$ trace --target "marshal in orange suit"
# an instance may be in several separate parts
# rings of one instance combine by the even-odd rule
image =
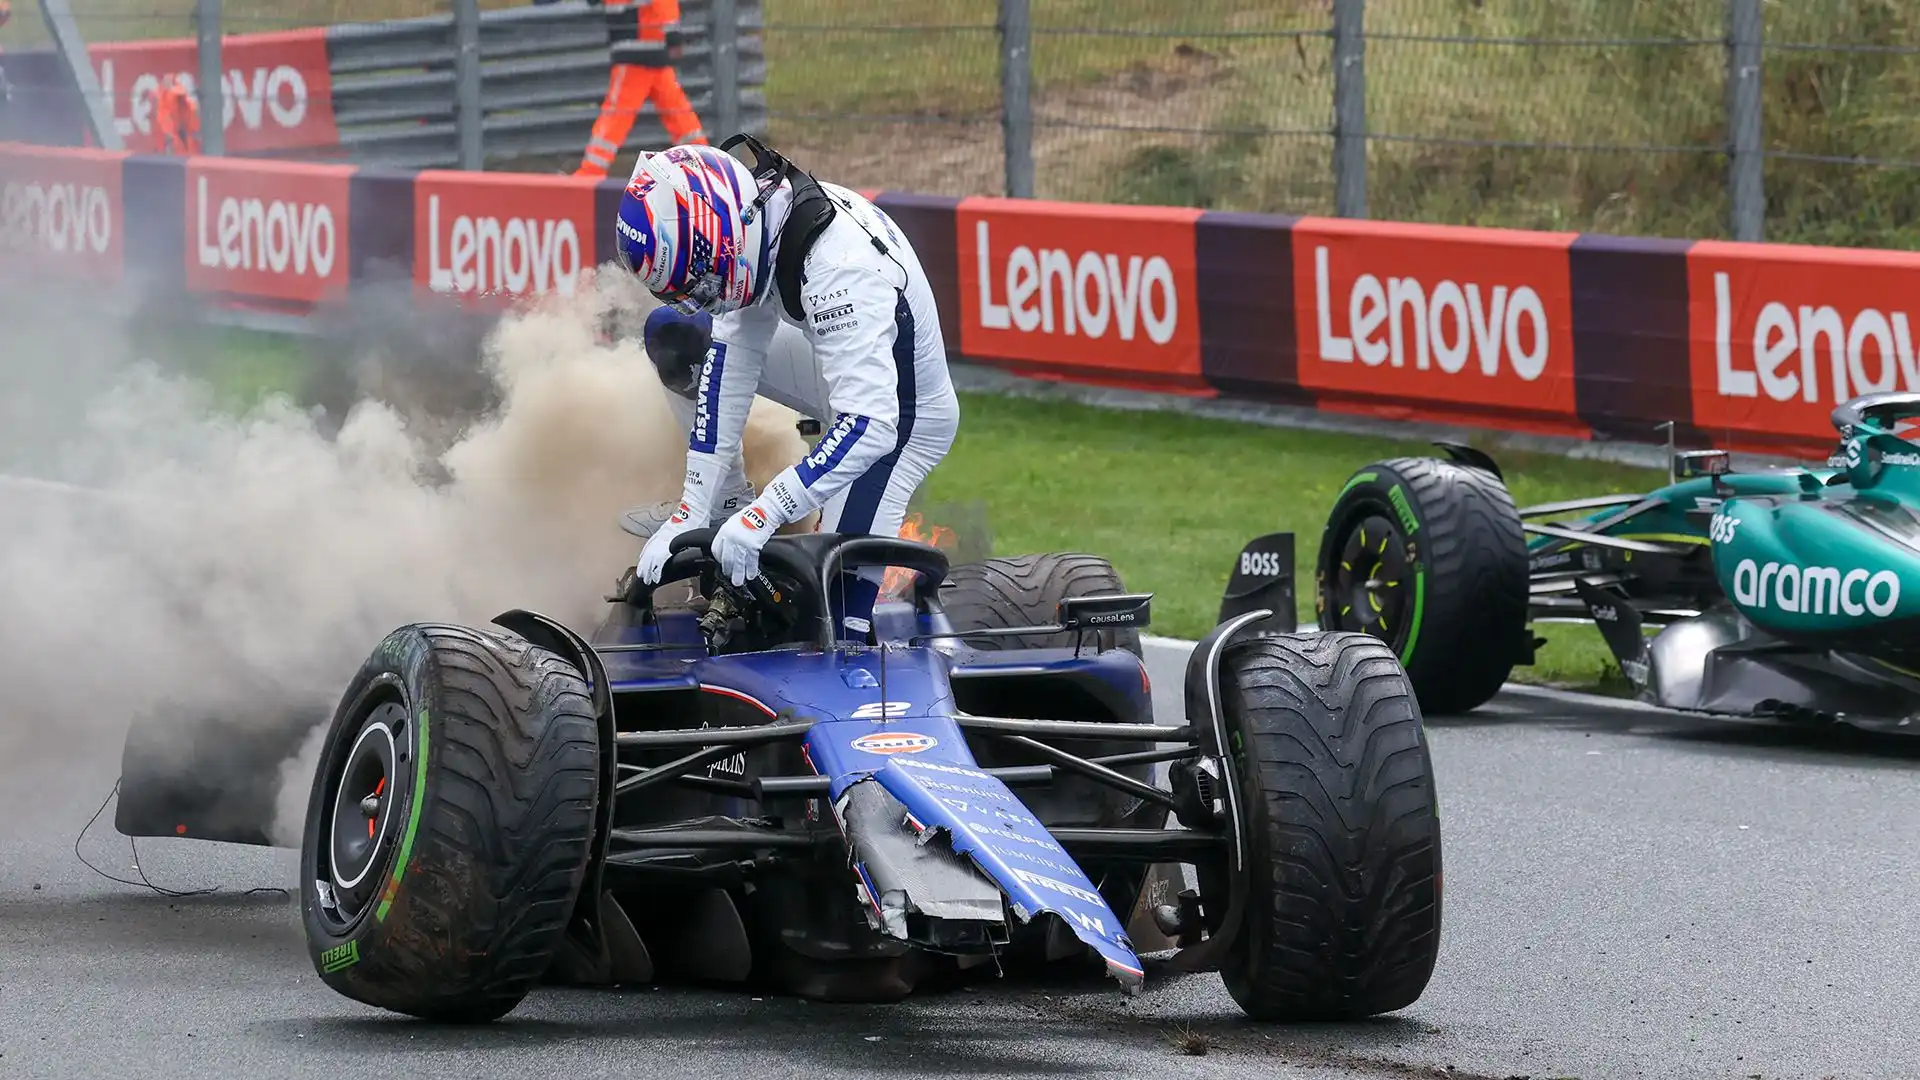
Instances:
[[[673,144],[706,144],[708,140],[671,64],[680,52],[680,0],[639,0],[632,17],[636,23],[631,40],[617,40],[612,48],[610,84],[576,176],[606,177],[644,103],[651,99]]]

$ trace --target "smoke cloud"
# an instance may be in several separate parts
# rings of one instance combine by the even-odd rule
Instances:
[[[611,313],[630,326],[654,301],[615,274],[600,274],[590,288],[500,318],[483,337],[377,292],[330,320],[306,399],[275,397],[237,413],[201,375],[203,358],[172,353],[142,316],[103,317],[96,298],[9,291],[0,318],[0,789],[14,787],[79,760],[118,762],[127,726],[181,716],[274,717],[295,709],[329,715],[346,681],[387,631],[414,620],[483,624],[506,608],[532,607],[589,632],[606,611],[603,598],[641,543],[618,528],[621,510],[678,495],[686,439],[638,342],[599,340]],[[759,400],[746,439],[748,473],[760,485],[806,451],[789,411]],[[282,804],[297,827],[313,765],[289,745]]]

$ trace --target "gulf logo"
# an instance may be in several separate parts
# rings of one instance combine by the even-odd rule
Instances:
[[[910,732],[883,732],[864,735],[852,741],[851,745],[854,749],[869,753],[887,755],[899,753],[918,753],[936,746],[938,741],[932,736]]]

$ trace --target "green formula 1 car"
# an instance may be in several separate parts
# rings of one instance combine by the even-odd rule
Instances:
[[[1316,581],[1320,627],[1370,632],[1394,646],[1427,713],[1469,711],[1494,696],[1515,666],[1531,663],[1540,643],[1531,624],[1549,621],[1595,623],[1642,700],[1674,709],[1746,717],[1907,730],[1920,721],[1920,445],[1898,434],[1902,421],[1920,416],[1920,393],[1882,393],[1849,400],[1831,414],[1841,444],[1824,467],[1733,471],[1724,450],[1674,452],[1667,486],[1646,494],[1611,495],[1516,509],[1497,464],[1480,450],[1440,443],[1447,457],[1379,461],[1355,473],[1336,501],[1323,534]]]

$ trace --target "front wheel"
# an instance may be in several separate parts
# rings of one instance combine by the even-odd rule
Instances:
[[[1368,634],[1334,633],[1255,638],[1227,648],[1217,678],[1243,795],[1241,812],[1249,890],[1245,921],[1220,970],[1229,993],[1251,1018],[1265,1021],[1355,1020],[1404,1008],[1422,995],[1437,961],[1441,922],[1441,847],[1437,797],[1421,713],[1404,670],[1386,646]]]
[[[1423,708],[1434,715],[1467,712],[1490,700],[1532,648],[1528,632],[1529,576],[1525,534],[1511,495],[1497,477],[1479,468],[1428,458],[1403,458],[1374,463],[1354,474],[1336,501],[1322,537],[1316,575],[1318,625],[1321,630],[1365,632],[1386,642],[1407,671]]]
[[[356,674],[327,733],[308,807],[301,856],[302,916],[312,962],[325,983],[354,1001],[446,1023],[490,1021],[510,1012],[539,981],[560,945],[588,865],[599,787],[598,726],[583,675],[565,660],[512,635],[416,624],[391,633]]]

